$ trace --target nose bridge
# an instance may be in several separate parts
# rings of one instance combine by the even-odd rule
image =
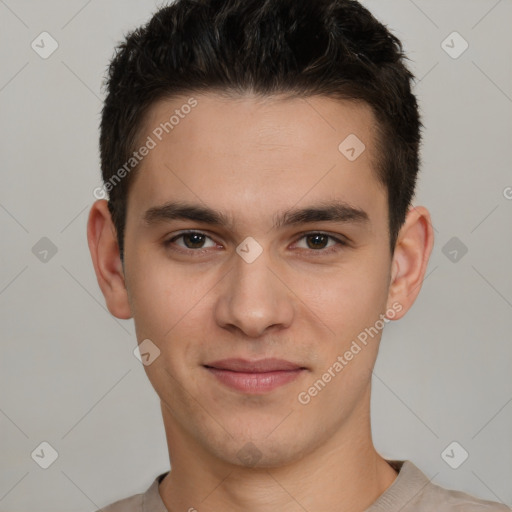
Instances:
[[[275,275],[276,271],[273,264],[270,251],[256,246],[252,240],[246,240],[239,245],[232,261],[233,268],[227,277],[227,283],[224,289],[217,312],[217,321],[225,327],[234,325],[249,336],[260,336],[268,327],[278,325],[284,328],[290,324],[293,313],[293,308],[286,287]]]

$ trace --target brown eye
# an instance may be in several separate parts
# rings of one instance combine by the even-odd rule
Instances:
[[[164,245],[167,247],[174,245],[178,246],[179,248],[192,250],[212,248],[216,245],[210,237],[203,233],[190,231],[191,232],[184,232],[164,242]],[[181,239],[183,243],[178,243],[176,242]],[[210,241],[210,245],[204,245],[209,241]]]
[[[329,236],[322,234],[311,234],[313,235],[308,235],[305,237],[307,241],[308,247],[312,249],[321,249],[325,248],[325,247],[328,242]]]
[[[343,247],[349,245],[341,238],[335,237],[326,233],[315,232],[313,233],[307,233],[301,237],[297,243],[297,246],[301,249],[309,250],[311,253],[315,252],[319,254],[326,254],[337,251]],[[301,243],[303,239],[306,243]]]
[[[201,248],[204,243],[205,239],[205,235],[197,233],[188,233],[183,235],[182,235],[181,239],[182,238],[186,247],[192,249]]]

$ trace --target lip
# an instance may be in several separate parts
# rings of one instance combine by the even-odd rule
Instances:
[[[269,392],[294,380],[307,370],[306,368],[286,360],[272,358],[255,361],[250,361],[243,359],[238,358],[234,359],[226,359],[213,362],[204,365],[205,368],[223,384],[235,390],[250,394],[260,394]]]
[[[222,370],[230,370],[235,372],[256,373],[296,370],[304,367],[286,360],[274,358],[269,358],[253,361],[246,360],[242,358],[230,358],[208,363],[204,366]]]

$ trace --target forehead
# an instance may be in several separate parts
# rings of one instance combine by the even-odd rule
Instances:
[[[345,101],[324,97],[299,98],[243,96],[227,98],[213,93],[187,95],[155,103],[147,113],[140,139],[141,144],[151,139],[153,147],[141,162],[130,189],[130,202],[140,210],[177,199],[192,200],[234,214],[257,208],[266,213],[302,202],[306,204],[319,200],[340,199],[369,211],[385,206],[385,191],[377,180],[374,170],[377,157],[375,143],[375,119],[370,107],[363,103]]]
[[[303,153],[313,150],[316,154],[321,148],[338,157],[338,146],[348,135],[357,135],[370,151],[365,154],[367,158],[373,151],[376,121],[370,106],[361,101],[340,100],[323,96],[304,97],[245,95],[230,96],[213,93],[194,94],[158,101],[149,108],[143,121],[142,138],[151,135],[159,146],[180,145],[185,137],[189,145],[200,151],[225,153],[221,146],[231,144],[231,153],[236,154],[235,142],[242,143],[241,150],[246,151],[251,147],[268,146]]]

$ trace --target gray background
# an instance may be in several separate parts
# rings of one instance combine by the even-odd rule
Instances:
[[[125,32],[148,19],[158,5],[151,0],[94,0],[52,1],[0,0],[0,63],[1,159],[0,218],[2,249],[0,256],[0,319],[2,328],[0,370],[0,511],[89,511],[119,498],[144,490],[157,475],[169,468],[159,403],[138,360],[132,354],[136,344],[132,321],[119,321],[108,314],[94,275],[86,241],[86,222],[95,187],[100,186],[98,134],[102,78],[115,44]],[[509,263],[512,249],[512,105],[512,0],[370,0],[363,2],[402,39],[418,81],[416,87],[426,127],[423,150],[423,168],[415,203],[429,207],[436,232],[435,246],[420,296],[405,318],[386,327],[375,372],[372,407],[375,447],[387,458],[412,459],[435,483],[512,505],[512,282]],[[48,59],[42,59],[30,46],[43,30],[49,32],[60,46]],[[44,440],[58,451],[58,459],[45,471],[30,456]],[[455,440],[470,454],[468,460],[453,470],[440,455]],[[455,30],[470,44],[459,58],[452,58],[440,44]],[[453,53],[461,49],[461,40],[447,39]],[[42,252],[47,246],[50,239],[58,252]],[[456,448],[450,459],[460,458],[461,448]]]

